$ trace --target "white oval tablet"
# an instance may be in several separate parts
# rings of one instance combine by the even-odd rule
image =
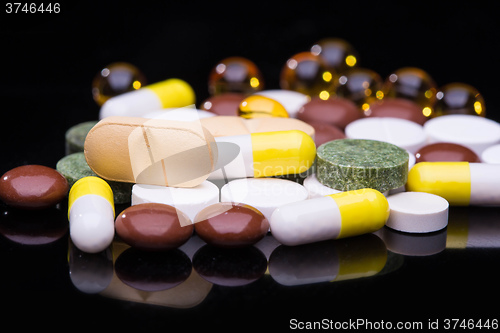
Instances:
[[[500,144],[496,144],[487,148],[483,151],[481,155],[481,159],[483,163],[498,164],[500,164]]]
[[[442,142],[448,142],[460,144],[469,148],[475,152],[479,157],[485,149],[495,144],[500,143],[500,124],[490,119],[472,115],[458,115],[447,115],[441,116],[428,120],[423,127],[428,139],[429,143]]]
[[[302,93],[296,91],[281,89],[273,89],[269,90],[265,90],[254,93],[257,95],[264,96],[272,99],[280,103],[286,110],[291,118],[296,118],[298,112],[302,106],[306,103],[310,101],[310,97]]]
[[[161,119],[183,121],[194,121],[209,117],[213,117],[217,114],[208,111],[190,108],[169,108],[148,112],[141,117],[148,118]]]
[[[448,213],[449,203],[443,198],[433,194],[421,192],[401,192],[387,197],[390,209],[390,214],[386,226],[399,231],[411,233],[425,233],[437,231],[446,227],[448,223]]]
[[[304,200],[308,198],[308,191],[301,184],[288,180],[276,178],[246,178],[231,181],[222,187],[221,192],[221,202],[237,202],[247,204],[261,211],[266,218],[270,220],[271,216],[275,209],[283,205]]]
[[[404,119],[388,117],[369,117],[356,120],[348,124],[345,129],[346,138],[378,140],[391,143],[409,151],[411,153],[415,154],[420,148],[426,144],[426,136],[422,126],[414,122]]]
[[[132,188],[132,193],[131,204],[136,205],[142,203],[160,203],[170,205],[178,209],[184,213],[193,221],[197,213],[209,205],[219,202],[219,189],[216,185],[209,181],[205,181],[199,185],[192,188],[181,188],[141,184],[134,184]]]
[[[320,183],[315,174],[311,174],[313,175],[310,175],[304,179],[303,185],[306,189],[308,192],[308,198],[310,199],[320,197],[327,195],[338,193],[342,191],[331,188]]]

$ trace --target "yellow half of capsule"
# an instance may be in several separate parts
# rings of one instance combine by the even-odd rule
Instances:
[[[316,146],[312,138],[304,132],[297,130],[291,130],[289,131],[280,131],[270,132],[252,133],[251,138],[253,158],[254,177],[267,177],[294,174],[299,174],[308,170],[313,164],[316,154]]]
[[[148,85],[143,88],[152,90],[156,94],[160,100],[162,104],[163,108],[175,108],[184,107],[195,103],[195,95],[194,91],[190,85],[186,82],[180,79],[174,78]]]
[[[340,212],[341,218],[341,229],[338,238],[342,238],[354,236],[372,232],[378,230],[384,226],[389,216],[390,210],[388,202],[384,195],[376,190],[367,188],[358,190],[344,192],[328,195],[336,202]]]
[[[100,196],[106,199],[110,203],[114,213],[114,202],[113,193],[111,188],[107,182],[102,179],[98,177],[93,176],[89,176],[79,179],[71,188],[68,197],[68,216],[69,218],[69,213],[74,202],[79,198],[86,195],[91,194]]]
[[[452,205],[468,205],[470,201],[471,187],[471,180],[469,162],[420,162],[413,166],[409,173],[406,188],[409,191],[425,192],[434,194],[444,198]]]

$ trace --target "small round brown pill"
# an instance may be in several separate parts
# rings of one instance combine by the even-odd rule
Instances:
[[[437,143],[429,144],[419,149],[415,154],[416,162],[460,162],[462,161],[475,163],[476,162],[481,162],[479,157],[475,152],[468,148],[459,144],[442,142]]]
[[[67,194],[69,189],[68,183],[65,177],[56,170],[52,168],[40,165],[24,165],[12,169],[3,174],[0,180],[0,199],[10,206],[22,209],[44,209],[53,206],[62,201]]]
[[[193,234],[193,226],[190,220],[184,213],[172,206],[158,203],[143,203],[128,207],[117,216],[115,223],[116,234],[126,243],[131,246],[146,251],[163,251],[173,249],[178,247],[185,243]]]
[[[254,244],[263,238],[269,230],[269,222],[261,212],[252,206],[240,203],[226,202],[221,202],[209,206],[199,212],[196,217],[194,227],[196,232],[199,237],[209,244],[214,246],[235,248],[249,246]]]

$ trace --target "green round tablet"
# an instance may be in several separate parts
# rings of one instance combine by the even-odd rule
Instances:
[[[77,152],[84,151],[84,145],[85,139],[88,133],[93,126],[99,121],[94,120],[80,123],[73,126],[67,130],[65,134],[66,146],[66,154],[71,154]]]
[[[83,152],[78,152],[66,156],[59,160],[56,165],[56,170],[60,172],[67,180],[70,187],[78,180],[81,178],[89,176],[97,176],[88,165]],[[126,183],[110,181],[106,180],[106,181],[110,186],[113,192],[114,200],[114,204],[123,204],[131,202],[132,189],[133,183]]]
[[[317,151],[316,166],[316,175],[320,183],[332,188],[343,191],[354,190],[364,188],[371,188],[383,192],[403,186],[407,182],[409,156],[407,151],[395,145],[385,142],[373,140],[357,139],[340,139],[325,143],[318,147]]]

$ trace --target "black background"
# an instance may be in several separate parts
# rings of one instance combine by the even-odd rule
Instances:
[[[268,89],[279,88],[278,81],[281,68],[291,55],[308,49],[317,41],[326,37],[340,37],[351,43],[360,55],[359,65],[374,70],[384,78],[397,68],[409,66],[418,67],[428,72],[439,86],[453,82],[464,82],[476,87],[485,98],[487,117],[500,120],[498,93],[500,82],[497,45],[500,37],[499,11],[493,2],[406,2],[402,5],[378,2],[314,1],[282,2],[277,8],[261,2],[199,3],[166,1],[160,4],[147,1],[112,3],[87,1],[61,4],[61,13],[7,14],[1,8],[0,25],[1,65],[0,73],[1,127],[0,142],[0,174],[22,164],[41,164],[53,167],[64,154],[64,133],[70,127],[82,121],[97,119],[99,108],[91,96],[91,81],[100,70],[111,62],[126,61],[140,67],[150,83],[173,77],[184,79],[194,87],[198,104],[208,96],[207,81],[209,72],[218,61],[229,56],[244,56],[255,62],[262,72]],[[231,288],[215,286],[203,306],[188,310],[180,310],[116,300],[81,293],[71,285],[66,258],[67,239],[63,239],[48,247],[32,247],[13,244],[6,240],[0,241],[0,299],[4,320],[29,328],[64,326],[68,329],[103,327],[113,329],[129,328],[166,329],[170,328],[211,327],[234,331],[250,327],[263,330],[271,325],[286,331],[290,318],[303,320],[365,318],[376,320],[412,320],[425,322],[437,318],[500,318],[496,303],[499,295],[497,274],[500,252],[496,249],[447,250],[429,257],[406,257],[402,267],[391,274],[364,280],[286,288],[265,278],[245,287]],[[480,208],[464,209],[467,214]],[[491,215],[499,210],[489,209]]]

